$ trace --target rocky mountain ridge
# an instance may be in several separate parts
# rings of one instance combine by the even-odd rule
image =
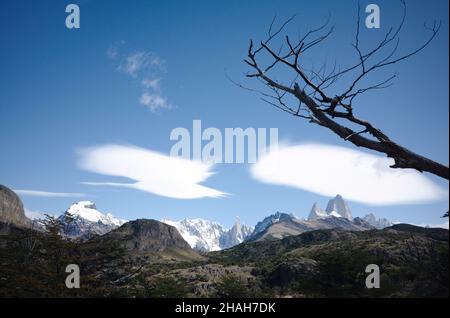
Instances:
[[[26,217],[24,208],[22,202],[16,193],[7,187],[0,184],[0,221],[8,224],[12,224],[25,227],[31,225],[31,220]]]

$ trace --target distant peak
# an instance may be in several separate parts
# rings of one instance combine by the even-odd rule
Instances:
[[[376,228],[380,229],[392,226],[393,223],[385,218],[378,218],[372,213],[370,213],[365,216],[361,219],[363,220]]]
[[[326,212],[322,210],[317,202],[315,202],[312,207],[310,213],[308,217],[308,220],[314,220],[319,218],[323,218],[328,216]]]
[[[334,198],[329,200],[326,210],[327,214],[331,214],[333,211],[345,218],[349,220],[353,220],[352,214],[350,208],[344,199],[340,194],[337,194]]]
[[[254,231],[252,235],[255,235],[264,231],[270,226],[273,224],[278,223],[281,221],[290,220],[296,219],[296,218],[293,214],[289,214],[278,211],[276,213],[269,216],[265,218],[261,221],[256,224]]]
[[[236,222],[231,229],[227,229],[218,223],[213,221],[201,219],[184,219],[180,221],[172,221],[164,218],[161,222],[174,226],[191,247],[197,250],[206,251],[214,251],[228,248],[243,242],[252,232],[252,228],[241,224],[238,216]]]
[[[285,218],[283,217],[293,217],[295,216],[291,213],[286,213],[278,211],[276,213],[268,217],[282,218],[281,217]]]
[[[91,201],[80,201],[75,203],[70,206],[66,212],[70,214],[75,217],[79,217],[88,221],[93,222],[100,222],[104,224],[111,224],[116,226],[120,226],[127,221],[115,218],[112,214],[108,213],[103,213],[97,210],[95,203]]]

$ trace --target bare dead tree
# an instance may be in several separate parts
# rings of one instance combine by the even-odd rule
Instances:
[[[441,26],[441,22],[435,22],[431,27],[424,25],[431,35],[419,46],[404,54],[398,54],[400,35],[406,19],[406,3],[402,0],[403,14],[397,27],[391,27],[380,41],[366,51],[361,48],[360,34],[361,30],[360,22],[361,16],[359,3],[353,48],[356,52],[355,63],[341,69],[335,65],[328,72],[326,66],[322,66],[319,70],[307,69],[304,64],[305,52],[322,43],[333,34],[334,27],[329,25],[329,19],[322,25],[309,31],[294,42],[289,36],[285,36],[279,49],[272,48],[274,39],[280,37],[286,26],[294,20],[295,15],[285,21],[279,28],[275,30],[275,17],[270,25],[266,39],[257,45],[251,40],[248,49],[248,56],[244,61],[253,70],[245,75],[249,78],[258,79],[270,92],[259,91],[265,102],[291,115],[305,119],[330,130],[341,138],[357,146],[373,150],[385,154],[394,160],[393,168],[411,168],[423,172],[428,172],[448,180],[450,171],[448,167],[416,153],[396,143],[370,122],[356,116],[354,112],[356,99],[366,92],[389,87],[396,75],[387,76],[385,79],[369,85],[364,85],[372,74],[414,56],[428,46],[436,36]],[[287,68],[293,75],[293,79],[284,83],[275,79],[274,70],[282,67]],[[349,83],[340,94],[329,94],[332,86],[345,77]],[[258,60],[265,57],[270,61],[264,67]],[[295,106],[290,105],[289,99],[294,100]]]

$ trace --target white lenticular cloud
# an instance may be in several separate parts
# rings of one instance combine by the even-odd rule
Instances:
[[[57,192],[53,192],[37,190],[32,190],[14,189],[13,191],[17,194],[21,196],[25,196],[44,197],[63,198],[76,197],[82,197],[86,196],[86,194],[80,193],[73,193]]]
[[[388,167],[393,164],[393,160],[359,151],[341,147],[319,144],[303,144],[305,145],[283,146],[261,158],[259,162],[252,166],[251,173],[255,179],[266,183],[294,187],[327,196],[333,196],[339,193],[350,200],[373,205],[392,205],[422,203],[440,200],[448,197],[448,191],[438,186],[422,174],[412,169],[395,169]]]
[[[226,193],[210,188],[204,186],[200,184],[211,176],[214,172],[211,172],[212,166],[201,162],[176,157],[172,157],[150,150],[133,146],[116,145],[110,144],[81,150],[79,153],[79,167],[88,171],[104,175],[126,177],[135,181],[134,183],[97,182],[84,182],[84,184],[99,186],[104,186],[127,187],[143,191],[170,198],[185,199],[189,199],[209,197],[215,198],[227,195]]]

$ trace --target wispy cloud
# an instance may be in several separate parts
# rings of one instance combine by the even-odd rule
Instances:
[[[141,82],[141,83],[144,88],[151,89],[155,91],[159,91],[160,89],[160,79],[158,78],[151,79],[149,78],[144,78]]]
[[[34,220],[45,219],[46,215],[53,216],[57,216],[53,213],[49,212],[45,212],[33,210],[30,210],[25,207],[24,210],[26,216],[32,220]]]
[[[320,144],[306,144],[290,146],[280,146],[278,150],[271,152],[265,156],[256,164],[252,166],[251,173],[254,178],[262,182],[293,187],[328,196],[333,196],[339,193],[350,200],[375,205],[391,205],[421,203],[440,200],[448,197],[448,191],[438,186],[422,174],[412,169],[393,169],[388,167],[394,163],[390,159],[347,148]]]
[[[119,47],[124,45],[124,40],[111,46],[107,51],[107,55],[110,59],[119,61],[117,68],[120,72],[124,73],[139,81],[142,91],[138,102],[146,107],[151,111],[155,112],[160,109],[171,109],[173,108],[166,97],[162,94],[161,83],[161,78],[166,72],[166,62],[154,52],[148,51],[139,51],[128,54],[119,54]]]
[[[172,108],[172,107],[164,97],[156,93],[157,94],[153,94],[146,92],[144,92],[141,96],[139,100],[139,103],[147,107],[153,112],[154,112],[158,109],[168,109]]]
[[[193,161],[176,157],[172,157],[147,149],[131,146],[109,144],[80,150],[78,164],[81,169],[104,175],[125,177],[136,181],[132,183],[98,182],[84,182],[84,184],[95,186],[104,186],[125,187],[139,190],[170,198],[185,199],[189,199],[209,197],[215,198],[225,196],[226,193],[201,185],[201,183],[209,178],[213,173],[211,170],[213,166],[197,161]]]
[[[108,48],[106,52],[107,56],[111,59],[115,59],[118,57],[119,53],[119,51],[120,47],[124,45],[126,41],[122,40],[115,43]]]
[[[56,192],[52,192],[36,190],[30,190],[16,189],[13,191],[19,195],[24,196],[47,197],[63,198],[76,197],[83,197],[87,195],[83,193],[74,193]]]
[[[118,69],[126,73],[135,78],[139,75],[147,75],[156,72],[160,72],[165,70],[165,61],[160,58],[159,56],[152,52],[146,51],[141,51],[128,55],[123,63],[119,65]]]

